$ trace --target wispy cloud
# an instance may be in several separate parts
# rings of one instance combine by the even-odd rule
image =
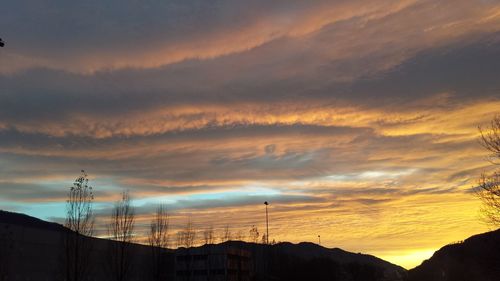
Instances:
[[[490,120],[500,109],[498,70],[500,66],[500,6],[494,1],[250,1],[182,1],[157,1],[71,2],[6,1],[3,8],[10,13],[0,19],[7,46],[0,51],[0,207],[60,220],[64,215],[64,199],[69,185],[81,169],[87,169],[96,191],[96,211],[102,224],[114,200],[124,188],[132,192],[138,212],[139,231],[145,231],[155,203],[162,201],[168,203],[174,231],[181,228],[189,215],[199,230],[213,224],[218,230],[231,223],[235,231],[247,232],[251,225],[263,226],[260,206],[265,199],[271,202],[272,236],[278,240],[315,240],[319,233],[325,245],[378,254],[409,266],[414,265],[431,249],[487,229],[476,220],[477,203],[469,191],[481,171],[487,170],[486,153],[477,143],[477,126]]]

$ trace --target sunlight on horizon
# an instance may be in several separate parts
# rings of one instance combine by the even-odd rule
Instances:
[[[411,269],[421,264],[425,260],[429,259],[439,248],[434,249],[421,249],[413,250],[397,253],[398,252],[384,253],[385,252],[378,253],[373,254],[380,258],[388,261],[392,263],[403,267],[406,269]]]

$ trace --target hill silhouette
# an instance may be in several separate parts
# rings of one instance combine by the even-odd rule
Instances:
[[[219,244],[211,244],[187,249],[183,248],[173,250],[167,248],[163,253],[170,256],[169,264],[165,264],[166,276],[173,277],[175,271],[174,258],[179,253],[201,253],[220,252],[227,248],[241,249],[251,253],[255,275],[253,280],[285,280],[289,281],[310,280],[320,281],[324,280],[353,281],[357,280],[384,281],[469,281],[473,280],[490,281],[500,281],[500,229],[494,231],[473,236],[460,243],[447,245],[435,252],[433,256],[414,269],[407,271],[403,268],[371,255],[350,252],[337,248],[326,248],[313,243],[305,242],[296,244],[285,242],[272,245],[257,244],[238,241],[230,241]],[[44,221],[27,215],[0,210],[0,241],[3,247],[0,253],[0,260],[5,261],[0,268],[0,275],[5,274],[6,268],[16,274],[16,280],[59,280],[58,266],[61,262],[62,236],[70,231],[60,224]],[[103,267],[107,245],[115,242],[104,239],[87,237],[94,245],[93,262],[95,263],[93,280],[107,280]],[[150,250],[148,246],[133,244],[135,258],[134,265],[135,270],[129,280],[143,280],[144,272],[147,272]],[[9,245],[11,251],[6,251],[4,245]]]
[[[288,242],[283,242],[272,245],[258,244],[239,241],[230,241],[219,244],[213,245],[206,245],[192,248],[198,251],[204,252],[216,250],[221,247],[229,247],[247,250],[253,254],[256,274],[262,278],[256,280],[266,280],[266,279],[291,281],[298,280],[317,280],[315,281],[328,280],[402,280],[406,273],[406,269],[371,255],[350,252],[337,248],[326,248],[314,243],[306,242],[295,244]]]
[[[36,281],[51,280],[55,281],[64,280],[65,252],[64,243],[66,235],[72,231],[59,224],[45,221],[23,214],[0,210],[0,280],[27,280]],[[91,281],[109,280],[108,249],[110,245],[116,245],[117,242],[93,237],[84,237],[92,246],[89,260],[91,260]],[[132,265],[134,269],[129,280],[143,280],[144,273],[148,267],[150,248],[144,245],[132,244],[131,247],[135,257]]]
[[[0,210],[0,222],[5,224],[21,226],[42,229],[52,231],[69,231],[68,229],[61,225],[57,223],[49,222],[33,217],[24,214],[11,212]]]
[[[488,281],[496,281],[500,280],[500,229],[497,230],[473,236],[460,243],[452,244],[443,247],[434,253],[432,257],[424,262],[419,266],[408,271],[408,281],[471,281],[475,280]]]
[[[215,252],[230,248],[240,249],[250,252],[253,260],[255,280],[285,280],[289,281],[300,280],[360,280],[379,280],[383,281],[400,280],[406,273],[405,269],[373,256],[352,253],[336,248],[330,249],[311,243],[305,243],[293,244],[288,242],[269,245],[250,243],[239,241],[229,241],[221,244],[206,245],[189,249],[165,250],[165,254],[172,256],[181,251],[200,251],[204,253]],[[8,258],[11,272],[15,272],[18,280],[60,280],[57,266],[61,263],[62,243],[61,235],[70,231],[60,224],[48,222],[22,214],[0,211],[0,231],[7,230],[11,233],[10,238],[14,249]],[[106,247],[109,243],[116,243],[108,240],[88,237],[94,245],[95,252],[93,256],[95,276],[93,280],[107,280],[103,270]],[[150,251],[147,246],[134,244],[135,258],[135,271],[130,280],[141,280],[148,269],[147,264]],[[171,264],[166,264],[165,267],[172,272],[175,270],[171,257]]]

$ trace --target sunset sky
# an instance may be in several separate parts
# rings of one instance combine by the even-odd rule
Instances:
[[[99,229],[123,190],[129,190],[136,206],[138,236],[145,231],[157,203],[166,203],[171,215],[172,234],[183,227],[190,218],[199,232],[212,225],[219,232],[229,223],[233,233],[247,233],[253,224],[263,233],[265,228],[264,200],[270,202],[270,240],[298,242],[322,240],[322,246],[372,254],[407,268],[414,267],[444,245],[490,229],[478,219],[480,203],[471,192],[481,173],[491,169],[486,152],[478,143],[478,125],[486,125],[500,110],[500,1],[490,0],[403,0],[271,1],[267,0],[71,1],[5,0],[1,4],[0,35],[7,45],[0,49],[0,209],[24,213],[44,219],[63,223],[68,188],[84,168],[95,190],[95,210]]]

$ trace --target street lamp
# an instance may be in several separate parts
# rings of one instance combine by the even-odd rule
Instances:
[[[319,245],[321,245],[321,238],[319,234],[318,237]]]
[[[266,240],[266,244],[269,244],[269,231],[268,214],[268,207],[267,207],[269,204],[266,200],[264,203],[266,207]]]

